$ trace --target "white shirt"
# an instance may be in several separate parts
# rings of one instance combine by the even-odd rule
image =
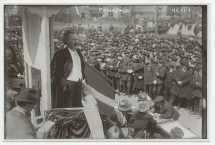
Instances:
[[[73,63],[73,67],[72,70],[69,75],[68,74],[67,80],[77,82],[80,80],[82,80],[81,61],[79,56],[76,50],[74,51],[72,51],[72,50],[68,48],[69,51],[72,58]]]

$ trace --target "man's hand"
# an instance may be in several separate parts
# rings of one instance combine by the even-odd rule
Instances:
[[[43,127],[42,125],[42,127],[38,129],[37,134],[38,139],[45,139],[46,135],[45,130]]]
[[[152,82],[155,84],[157,84],[157,81],[155,80]]]
[[[143,77],[142,76],[138,76],[138,79],[142,79]]]
[[[182,86],[182,81],[177,81],[177,84],[180,86]]]

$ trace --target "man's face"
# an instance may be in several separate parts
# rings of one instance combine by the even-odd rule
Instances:
[[[79,38],[77,34],[69,34],[68,37],[67,44],[71,47],[77,47],[77,46],[79,43]]]
[[[28,104],[26,107],[26,111],[29,115],[34,108],[35,108],[36,104]]]

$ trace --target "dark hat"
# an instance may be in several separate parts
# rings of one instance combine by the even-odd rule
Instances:
[[[141,93],[138,93],[138,99],[139,97],[138,101],[146,101],[147,99],[147,93],[143,92],[139,92]]]
[[[162,96],[157,96],[153,101],[154,103],[158,103],[164,101],[164,97]]]
[[[177,127],[176,127],[172,129],[171,128],[170,134],[173,138],[178,139],[180,139],[184,137],[184,133],[183,130]]]
[[[35,90],[30,88],[26,88],[26,89],[21,90],[19,94],[14,97],[15,102],[16,101],[25,102],[34,103],[36,104],[38,102],[39,96],[38,92]]]

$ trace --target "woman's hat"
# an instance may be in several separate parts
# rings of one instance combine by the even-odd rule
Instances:
[[[162,96],[157,96],[153,101],[154,103],[158,103],[164,101],[164,97]]]
[[[132,107],[132,104],[127,100],[121,100],[121,101],[118,106],[118,109],[121,111],[130,111]]]
[[[16,101],[23,102],[36,103],[34,104],[38,103],[39,95],[37,91],[33,89],[29,88],[24,88],[26,89],[22,89],[18,95],[14,96],[14,100]]]
[[[148,111],[149,108],[147,103],[146,102],[142,102],[140,103],[139,103],[138,107],[138,111],[143,113]]]

